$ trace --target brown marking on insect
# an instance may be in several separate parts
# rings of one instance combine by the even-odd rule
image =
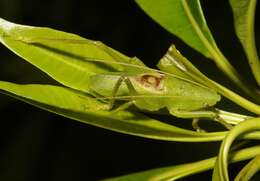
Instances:
[[[159,91],[163,90],[163,83],[164,75],[162,74],[155,74],[157,75],[149,74],[143,74],[139,76],[136,79],[139,83],[143,85],[144,87],[153,89]]]

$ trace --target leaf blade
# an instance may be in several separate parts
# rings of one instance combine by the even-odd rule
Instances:
[[[118,64],[118,62],[144,66],[144,64],[137,58],[132,59],[116,51],[100,42],[85,39],[77,35],[56,30],[49,28],[36,27],[21,25],[9,22],[3,19],[0,19],[0,41],[12,51],[30,63],[37,67],[62,84],[75,89],[85,92],[89,92],[88,88],[90,76],[98,73],[102,73],[113,70],[114,71],[124,70],[124,67]]]
[[[260,63],[255,43],[255,37],[254,39],[255,34],[254,30],[255,14],[255,10],[257,1],[255,0],[250,0],[246,1],[240,0],[229,0],[233,13],[234,21],[234,25],[237,36],[239,39],[243,47],[247,57],[253,74],[259,86],[260,84]]]
[[[3,81],[0,81],[0,86],[1,92],[38,107],[46,110],[69,118],[77,121],[107,129],[119,132],[148,138],[171,141],[213,141],[221,140],[225,134],[225,132],[211,133],[198,133],[173,126],[150,118],[142,114],[125,110],[121,111],[116,114],[106,110],[108,106],[98,101],[98,100],[87,95],[71,89],[57,86],[32,84],[26,85],[21,85]]]
[[[187,7],[185,10],[182,0],[166,0],[162,1],[150,0],[135,0],[138,4],[148,15],[158,23],[167,30],[181,39],[190,46],[198,51],[207,57],[211,57],[210,53],[201,40],[196,31],[200,31],[207,41],[213,46],[215,46],[215,42],[207,25],[203,14],[199,0],[191,1],[187,1]],[[196,24],[194,27],[191,23],[186,11],[188,11],[194,20],[195,20]],[[197,25],[197,30],[195,27]]]

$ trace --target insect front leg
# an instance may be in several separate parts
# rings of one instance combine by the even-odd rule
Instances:
[[[112,98],[109,105],[110,105],[110,109],[112,109],[115,101],[116,95],[120,87],[123,83],[125,83],[129,91],[130,96],[134,96],[138,94],[137,93],[130,79],[129,78],[129,77],[122,75],[122,77],[121,75],[116,83],[114,88],[112,92]],[[131,100],[132,101],[127,102],[124,104],[120,105],[117,109],[113,110],[113,112],[117,112],[121,110],[127,109],[129,107],[134,104],[134,101],[132,97]]]

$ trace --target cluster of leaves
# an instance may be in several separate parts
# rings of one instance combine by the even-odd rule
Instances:
[[[239,137],[241,139],[260,139],[260,118],[256,117],[240,122],[248,117],[222,111],[220,115],[228,117],[236,117],[239,121],[232,123],[237,124],[232,130],[224,132],[196,132],[174,126],[151,118],[135,110],[121,110],[116,113],[112,113],[107,109],[109,105],[92,96],[89,89],[91,75],[104,74],[111,71],[124,72],[142,67],[143,70],[149,69],[139,59],[128,57],[114,50],[100,42],[89,40],[76,35],[51,29],[20,25],[0,19],[0,41],[13,52],[38,68],[60,83],[60,85],[42,85],[38,84],[22,85],[4,81],[0,81],[1,93],[11,96],[28,103],[51,112],[88,124],[124,133],[148,138],[171,141],[199,142],[208,141],[223,141],[218,156],[197,162],[176,166],[161,168],[115,178],[107,180],[172,180],[214,168],[213,180],[228,180],[227,162],[235,162],[247,159],[254,158],[241,170],[236,179],[250,179],[260,167],[259,162],[260,146],[247,148],[231,153],[228,160],[228,155],[232,142]],[[163,58],[157,66],[163,71],[197,82],[213,89],[223,96],[256,115],[260,115],[260,106],[256,104],[260,102],[260,91],[247,84],[225,57],[219,49],[205,21],[199,0],[190,1],[186,0],[166,0],[162,1],[152,0],[135,0],[143,10],[164,28],[181,39],[196,50],[213,61],[219,69],[223,71],[228,78],[249,96],[254,99],[255,103],[248,100],[210,79],[202,73],[177,51],[173,44],[171,49],[175,62],[163,62]],[[260,86],[260,64],[257,54],[254,39],[254,14],[257,0],[229,0],[233,11],[236,33],[243,46],[256,81]]]

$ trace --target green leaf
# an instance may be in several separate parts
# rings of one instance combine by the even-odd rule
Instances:
[[[178,0],[165,0],[161,1],[155,0],[135,0],[145,12],[158,23],[167,30],[173,34],[177,36],[190,46],[198,51],[207,57],[211,57],[207,47],[205,46],[205,42],[210,45],[214,47],[215,46],[215,42],[207,25],[203,14],[199,0],[188,1]]]
[[[255,78],[259,85],[260,87],[260,62],[257,53],[256,44],[255,46],[254,29],[255,17],[256,0],[229,0],[233,13],[234,18],[234,22],[236,33],[245,51],[251,68]]]
[[[127,110],[116,112],[107,111],[108,105],[100,102],[97,99],[78,91],[58,86],[33,84],[29,85],[21,85],[8,82],[0,81],[0,86],[1,92],[48,111],[79,121],[85,123],[104,128],[123,133],[149,138],[162,140],[175,141],[187,141],[191,142],[212,141],[218,141],[222,139],[227,132],[205,133],[198,133],[173,126],[150,118],[140,113],[128,111]]]
[[[126,67],[118,63],[127,63],[141,66],[145,66],[141,61],[136,58],[130,58],[108,47],[100,42],[88,40],[77,35],[72,34],[47,28],[27,26],[15,24],[2,19],[0,19],[0,42],[2,43],[15,53],[48,74],[57,81],[67,86],[84,92],[88,92],[89,78],[92,75],[109,71],[123,71]]]
[[[212,169],[216,161],[216,157],[211,157],[213,158],[206,159],[204,160],[191,163],[179,165],[160,168],[145,171],[117,177],[103,180],[106,181],[146,181],[144,180],[155,181],[159,180],[162,181],[175,180],[194,174],[202,172],[207,170]],[[260,149],[259,145],[254,147],[248,148],[232,153],[230,162],[236,162],[244,160],[251,158],[260,153]]]
[[[223,139],[219,152],[218,157],[215,163],[213,175],[213,181],[227,181],[229,180],[228,171],[228,156],[230,149],[231,146],[235,139],[236,139],[242,136],[246,133],[248,134],[251,133],[259,132],[260,130],[260,123],[259,125],[260,118],[258,117],[259,118],[254,118],[247,120],[244,121],[237,125],[227,133],[226,137]],[[254,138],[260,141],[260,136],[258,136]]]

